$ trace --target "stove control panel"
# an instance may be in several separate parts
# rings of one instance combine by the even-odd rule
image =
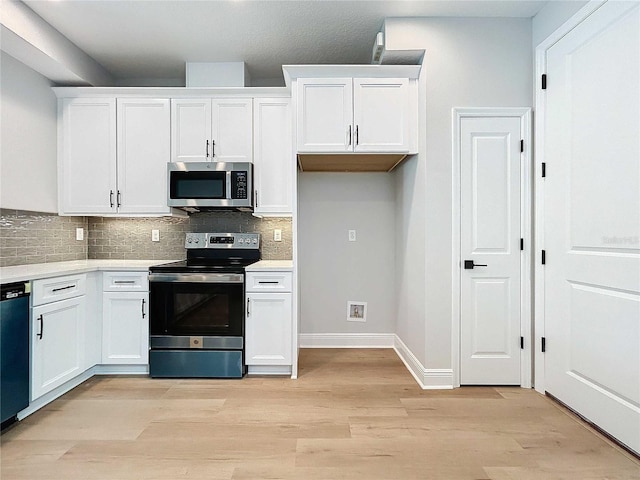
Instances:
[[[256,233],[186,233],[185,248],[190,249],[198,248],[217,249],[232,248],[259,249],[260,245],[260,234]]]

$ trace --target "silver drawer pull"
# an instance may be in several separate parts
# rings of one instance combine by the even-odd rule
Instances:
[[[112,283],[117,284],[134,284],[136,283],[135,280],[116,280]]]
[[[262,284],[278,284],[281,282],[275,281],[260,281],[257,283]]]
[[[73,288],[77,287],[76,286],[75,284],[67,286],[52,289],[52,292],[57,292]]]

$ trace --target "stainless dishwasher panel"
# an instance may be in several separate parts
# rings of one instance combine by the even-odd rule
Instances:
[[[29,387],[30,383],[29,368],[29,283],[21,283],[1,285],[0,311],[0,409],[2,429],[15,421],[17,413],[29,405]]]

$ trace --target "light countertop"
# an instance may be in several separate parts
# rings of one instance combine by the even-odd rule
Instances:
[[[266,270],[277,271],[293,271],[293,260],[262,260],[257,262],[246,267],[246,271],[262,271]]]
[[[143,271],[148,270],[150,266],[174,261],[176,260],[78,260],[73,261],[46,263],[5,267],[0,267],[0,283],[8,283],[33,280],[71,274],[85,273],[95,271]]]

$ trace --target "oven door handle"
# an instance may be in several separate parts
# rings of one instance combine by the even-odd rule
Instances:
[[[148,277],[149,282],[182,283],[244,283],[244,274],[238,274],[208,273],[207,274],[185,273],[172,274],[166,273],[159,274],[150,274]]]

